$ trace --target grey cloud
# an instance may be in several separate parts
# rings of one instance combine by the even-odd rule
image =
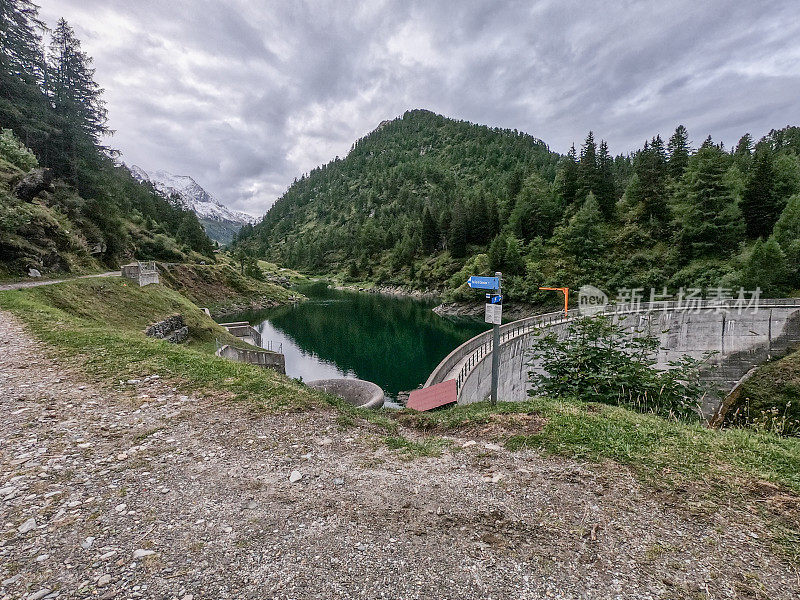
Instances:
[[[800,110],[800,78],[791,66],[800,60],[800,28],[793,0],[731,3],[724,0],[659,2],[580,2],[573,0],[432,2],[425,0],[387,0],[380,2],[262,2],[207,0],[164,2],[152,0],[42,0],[42,14],[51,25],[60,15],[72,22],[97,66],[97,79],[106,90],[112,127],[119,132],[110,142],[123,151],[124,161],[189,174],[232,207],[261,215],[296,177],[348,150],[352,142],[385,120],[412,108],[427,108],[449,116],[529,132],[563,153],[592,129],[618,153],[630,152],[655,133],[667,137],[678,123],[684,123],[697,144],[709,134],[731,146],[745,131],[757,136],[796,120]]]

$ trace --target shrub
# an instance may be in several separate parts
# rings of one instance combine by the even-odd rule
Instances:
[[[38,166],[38,162],[35,156],[21,141],[17,139],[12,130],[8,129],[3,129],[0,133],[0,156],[15,166],[24,171],[28,171]]]
[[[622,405],[644,412],[652,412],[664,415],[688,416],[696,412],[704,392],[699,380],[699,368],[702,362],[686,356],[671,363],[668,371],[658,371],[654,367],[659,346],[658,338],[648,335],[630,336],[624,329],[607,317],[598,315],[579,319],[569,324],[566,336],[561,339],[554,333],[546,334],[534,344],[530,352],[532,359],[528,364],[542,366],[544,373],[529,371],[529,379],[532,385],[529,395],[563,398],[576,398],[585,401]]]

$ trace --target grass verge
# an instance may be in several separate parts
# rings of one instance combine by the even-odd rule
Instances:
[[[27,323],[33,333],[61,356],[78,363],[92,377],[101,382],[135,378],[156,373],[169,379],[182,390],[215,392],[236,400],[248,400],[255,406],[271,409],[302,409],[325,403],[325,396],[277,373],[251,365],[224,360],[213,355],[216,342],[241,344],[181,294],[162,285],[138,286],[120,278],[75,280],[53,285],[0,293],[0,307],[13,313]],[[146,337],[143,332],[147,325],[176,313],[181,314],[189,328],[190,338],[186,344],[176,345]]]
[[[503,441],[508,449],[536,448],[552,454],[597,462],[608,460],[630,466],[641,479],[661,485],[677,486],[697,481],[733,489],[743,482],[767,481],[800,495],[800,439],[780,437],[770,433],[743,429],[712,430],[699,424],[667,419],[655,415],[638,413],[621,407],[562,400],[532,399],[522,403],[499,403],[495,408],[485,402],[425,413],[403,410],[396,416],[401,424],[430,431],[451,431],[491,423],[498,414],[534,414],[540,417],[541,426],[534,433],[507,431]]]

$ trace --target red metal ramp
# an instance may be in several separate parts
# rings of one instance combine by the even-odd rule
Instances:
[[[423,389],[411,391],[406,407],[420,411],[425,411],[455,403],[457,402],[457,387],[455,378],[440,383]]]

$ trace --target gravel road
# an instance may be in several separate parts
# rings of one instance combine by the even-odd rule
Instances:
[[[121,271],[112,271],[103,273],[79,276],[66,279],[33,279],[12,283],[0,284],[0,291],[5,291],[35,287],[60,283],[74,279],[121,276]]]
[[[747,598],[794,599],[800,596],[797,571],[774,554],[764,524],[755,512],[731,505],[711,510],[691,509],[683,499],[641,487],[624,468],[546,457],[534,451],[508,453],[477,431],[454,439],[454,448],[439,457],[405,461],[382,442],[381,433],[366,426],[341,430],[332,411],[266,416],[220,398],[181,395],[156,376],[129,383],[91,384],[70,368],[49,360],[17,321],[0,312],[0,599],[85,598],[219,599],[314,598],[470,599]]]

